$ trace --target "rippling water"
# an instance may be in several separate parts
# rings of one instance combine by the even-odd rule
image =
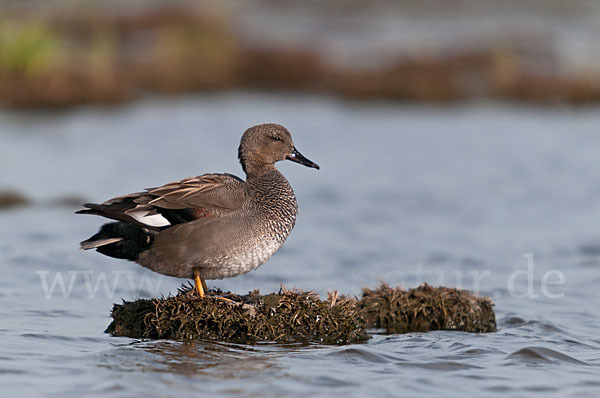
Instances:
[[[0,303],[0,391],[7,396],[34,395],[65,396],[112,394],[121,396],[195,394],[234,396],[362,395],[377,396],[448,396],[481,394],[489,396],[541,393],[547,396],[594,395],[600,391],[599,297],[596,286],[600,281],[600,171],[600,113],[597,108],[568,109],[527,107],[502,104],[458,105],[447,107],[346,103],[331,99],[241,93],[164,101],[150,100],[119,108],[88,108],[56,113],[0,113],[0,185],[21,190],[35,198],[34,206],[0,211]],[[409,287],[426,282],[476,290],[495,299],[499,332],[482,335],[448,332],[376,335],[366,344],[340,347],[261,344],[254,346],[198,342],[146,341],[104,335],[113,302],[173,293],[183,280],[159,276],[133,264],[78,250],[78,242],[93,233],[102,221],[96,217],[74,216],[72,207],[56,205],[54,199],[71,194],[96,201],[204,172],[241,172],[235,154],[242,130],[255,123],[278,121],[291,129],[298,149],[323,167],[319,172],[289,162],[280,166],[297,193],[300,211],[296,228],[282,249],[266,265],[244,276],[211,284],[243,293],[258,287],[264,292],[278,290],[280,283],[325,294],[328,289],[359,295],[361,286],[376,286],[380,280]]]

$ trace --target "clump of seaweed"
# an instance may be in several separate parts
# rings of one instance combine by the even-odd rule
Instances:
[[[68,3],[29,13],[17,5],[10,7],[5,0],[0,18],[0,105],[14,107],[63,107],[91,103],[119,103],[137,98],[148,93],[167,94],[218,90],[258,88],[329,92],[353,99],[379,99],[448,102],[479,98],[504,98],[545,103],[584,103],[600,101],[600,75],[595,64],[580,57],[566,56],[556,49],[556,39],[543,40],[527,35],[489,37],[456,46],[432,48],[425,51],[417,47],[399,45],[395,51],[374,50],[367,60],[361,51],[346,52],[344,45],[333,45],[333,53],[321,45],[308,45],[302,40],[273,40],[248,29],[240,13],[245,8],[192,2],[146,2],[138,7],[102,7],[92,2],[83,6],[73,7]],[[325,31],[335,27],[325,23]]]
[[[225,294],[232,301],[225,301],[220,298],[210,296],[200,299],[191,286],[182,286],[177,295],[150,300],[144,299],[114,305],[112,313],[113,321],[105,331],[117,336],[158,339],[198,339],[245,343],[272,341],[280,343],[299,343],[317,342],[327,344],[348,344],[365,342],[368,338],[367,329],[382,328],[388,333],[422,332],[436,330],[451,330],[478,333],[496,331],[496,325],[492,302],[489,298],[479,297],[463,290],[441,287],[435,288],[425,284],[407,291],[383,284],[375,290],[364,288],[361,300],[341,296],[335,291],[329,294],[327,300],[320,300],[316,293],[282,288],[278,294],[261,295],[256,290],[245,296]]]
[[[368,339],[364,325],[364,320],[359,314],[355,299],[340,298],[333,294],[328,300],[321,301],[316,293],[282,289],[278,294],[260,296],[257,290],[245,296],[226,295],[232,302],[208,296],[200,300],[192,289],[186,287],[180,290],[178,295],[165,298],[115,304],[112,313],[114,319],[106,331],[117,336],[159,339],[200,339],[248,343],[254,343],[262,341],[273,341],[281,343],[314,342],[329,344],[344,344],[364,342]]]
[[[12,207],[25,206],[29,204],[30,200],[23,194],[16,191],[8,190],[0,190],[0,208],[7,208]]]
[[[365,319],[369,328],[384,328],[388,334],[397,333],[420,332],[436,330],[452,330],[479,333],[496,331],[496,323],[492,300],[486,297],[479,297],[467,291],[454,288],[440,287],[435,287],[425,284],[413,289],[405,290],[398,288],[393,288],[383,283],[376,289],[363,288],[363,298],[358,303],[361,314]]]

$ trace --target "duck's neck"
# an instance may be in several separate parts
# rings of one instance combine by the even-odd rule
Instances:
[[[241,162],[244,171],[248,180],[257,178],[265,174],[271,173],[277,170],[273,163],[247,162]]]

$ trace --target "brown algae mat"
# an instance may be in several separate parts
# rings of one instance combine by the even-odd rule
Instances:
[[[16,191],[0,189],[0,208],[5,208],[25,206],[29,204],[31,200],[24,195]]]
[[[600,76],[593,62],[583,62],[594,54],[585,49],[575,58],[562,50],[563,34],[542,38],[533,32],[504,32],[476,34],[468,40],[435,43],[435,39],[424,47],[397,43],[393,48],[383,43],[378,52],[369,43],[372,39],[373,21],[377,21],[376,15],[386,18],[389,13],[416,13],[426,23],[436,24],[446,13],[426,13],[418,6],[388,7],[387,2],[368,2],[374,17],[365,19],[343,7],[335,19],[321,18],[322,10],[303,1],[303,14],[316,16],[311,22],[323,36],[307,46],[309,36],[295,34],[294,22],[289,30],[286,17],[268,34],[245,16],[248,6],[233,6],[233,2],[211,2],[146,2],[138,7],[102,7],[99,2],[80,2],[88,5],[61,2],[55,7],[39,7],[32,13],[18,2],[5,2],[0,20],[0,106],[19,108],[56,108],[87,104],[120,103],[152,94],[165,95],[238,89],[267,89],[336,94],[349,99],[406,100],[444,103],[483,98],[512,99],[531,102],[580,104],[600,102]],[[345,25],[365,39],[353,46],[339,45]],[[271,7],[258,1],[255,15],[267,16]],[[573,5],[573,14],[588,17],[587,5]],[[545,16],[540,22],[551,23],[557,18]],[[587,36],[594,37],[595,30],[586,30]],[[560,8],[554,10],[561,16],[564,11]]]
[[[369,337],[367,330],[375,328],[384,329],[387,334],[437,330],[451,330],[477,333],[496,331],[496,325],[491,299],[476,296],[466,291],[443,287],[435,288],[425,284],[407,291],[382,284],[378,289],[372,290],[365,288],[361,299],[339,297],[337,292],[330,293],[326,300],[321,300],[316,293],[282,289],[278,294],[260,295],[257,290],[245,296],[227,295],[233,302],[210,296],[201,300],[191,287],[182,287],[177,295],[155,299],[141,299],[114,305],[112,312],[113,321],[105,331],[115,336],[157,339],[198,339],[245,343],[272,341],[280,343],[299,343],[348,344],[365,342]]]
[[[408,291],[382,284],[379,288],[372,290],[367,288],[363,289],[362,298],[358,303],[361,314],[365,319],[369,328],[380,328],[389,333],[423,332],[437,330],[449,330],[479,333],[494,332],[496,328],[495,314],[493,310],[493,303],[491,299],[477,296],[465,290],[443,287],[434,287],[424,284]]]
[[[253,292],[243,297],[229,294],[225,296],[235,301],[229,302],[213,297],[199,298],[191,287],[183,287],[177,296],[150,300],[144,299],[115,305],[112,312],[114,320],[106,331],[114,335],[140,338],[201,339],[247,343],[253,343],[263,341],[276,341],[282,343],[307,342],[320,342],[328,344],[345,344],[366,341],[368,337],[354,299],[330,299],[323,301],[313,292],[290,291],[282,289],[279,293],[263,296]]]

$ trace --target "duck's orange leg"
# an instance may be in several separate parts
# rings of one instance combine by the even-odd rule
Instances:
[[[194,270],[194,275],[195,287],[197,292],[201,298],[205,297],[206,294],[208,290],[205,282],[200,276],[199,272],[196,270]]]
[[[194,274],[195,288],[200,297],[203,298],[207,295],[213,295],[214,293],[209,293],[205,280],[200,277],[199,272],[195,269]],[[220,296],[215,296],[212,297],[214,297],[221,300],[226,301],[233,303],[234,303],[234,301],[228,298]]]

